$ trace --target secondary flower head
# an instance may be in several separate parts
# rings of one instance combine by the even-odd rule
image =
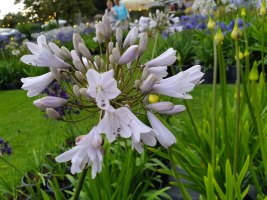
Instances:
[[[218,27],[217,32],[215,35],[215,38],[214,39],[216,43],[222,42],[224,40],[224,36],[223,35],[220,27],[220,23],[218,23]]]
[[[57,162],[64,162],[72,160],[71,173],[79,173],[87,166],[92,168],[92,179],[102,170],[103,151],[102,146],[103,139],[100,134],[105,134],[108,141],[114,145],[114,141],[121,138],[131,140],[132,148],[142,153],[145,145],[152,146],[156,145],[157,139],[166,149],[177,141],[170,131],[163,125],[155,114],[174,115],[184,111],[186,107],[168,102],[160,102],[157,93],[183,99],[193,98],[188,93],[198,84],[204,73],[200,72],[200,66],[195,66],[172,77],[164,79],[168,74],[167,67],[173,64],[176,60],[177,51],[171,47],[159,56],[143,64],[142,59],[143,55],[147,54],[146,49],[148,41],[148,34],[142,32],[139,44],[135,44],[138,37],[138,28],[132,28],[123,42],[122,29],[112,30],[109,19],[105,14],[101,21],[96,24],[96,39],[99,44],[106,43],[106,55],[104,59],[98,55],[93,56],[78,33],[73,35],[73,50],[70,51],[64,47],[59,47],[53,43],[49,43],[52,53],[47,45],[44,37],[39,38],[37,44],[28,44],[33,54],[28,56],[24,61],[29,64],[33,61],[37,65],[50,67],[51,72],[38,77],[30,77],[22,80],[24,89],[28,89],[28,96],[36,96],[44,90],[43,94],[49,95],[33,102],[37,107],[45,110],[48,116],[55,120],[60,120],[68,122],[74,122],[84,120],[91,120],[91,116],[98,119],[97,125],[86,135],[77,137],[75,147],[56,158]],[[153,30],[164,30],[172,34],[175,30],[173,24],[178,22],[179,18],[157,11],[154,15],[150,15],[149,19],[142,19],[145,23],[154,26]],[[64,107],[64,109],[74,108],[86,113],[84,118],[72,120],[65,118],[60,109]],[[62,88],[62,95],[58,96],[55,92],[51,92],[46,88],[53,80],[56,88]],[[138,117],[147,115],[152,127],[144,124]],[[111,35],[116,32],[116,42],[110,42]],[[63,61],[68,60],[69,65]]]
[[[209,20],[207,26],[207,28],[213,30],[215,28],[216,24],[212,19],[210,16],[210,14],[208,14]]]
[[[257,62],[255,61],[252,68],[250,73],[249,78],[251,81],[257,81],[259,79],[258,66]]]
[[[260,9],[260,13],[261,15],[265,15],[266,13],[266,9],[265,2],[266,1],[262,0],[262,4]]]
[[[234,28],[231,34],[232,39],[237,40],[241,38],[242,37],[242,33],[240,29],[238,27],[238,16],[237,16]]]

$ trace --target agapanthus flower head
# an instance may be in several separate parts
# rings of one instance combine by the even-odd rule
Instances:
[[[11,155],[12,151],[12,146],[7,144],[9,144],[9,143],[8,141],[4,142],[3,138],[0,138],[0,148],[1,146],[0,152],[0,156],[2,156],[6,153],[9,157]]]
[[[195,66],[172,77],[164,79],[168,74],[166,68],[175,62],[177,53],[172,47],[159,56],[141,65],[141,59],[146,51],[148,37],[146,33],[142,33],[138,46],[136,43],[138,35],[137,27],[132,28],[123,42],[121,28],[111,32],[109,19],[105,14],[100,22],[96,26],[97,42],[106,44],[106,61],[98,55],[93,56],[87,48],[80,35],[74,33],[73,40],[74,51],[69,52],[63,47],[59,48],[52,44],[53,53],[48,51],[45,42],[41,42],[41,46],[34,46],[40,55],[44,50],[47,55],[63,54],[65,60],[74,65],[64,68],[56,67],[62,64],[63,60],[51,67],[51,72],[39,77],[23,79],[24,84],[23,88],[29,90],[29,96],[37,95],[42,91],[49,96],[35,100],[34,104],[41,109],[45,109],[48,116],[53,119],[69,122],[81,121],[96,116],[100,120],[87,135],[77,137],[75,147],[56,158],[57,162],[72,161],[71,173],[80,173],[86,166],[91,167],[92,178],[102,171],[103,152],[101,134],[105,134],[110,144],[121,138],[132,140],[132,149],[136,149],[139,153],[143,152],[144,145],[154,146],[158,140],[167,149],[177,141],[170,131],[161,123],[155,114],[160,113],[167,115],[179,114],[185,110],[184,106],[174,104],[170,102],[160,102],[156,94],[162,94],[184,99],[193,98],[188,93],[198,84],[203,75],[199,66]],[[158,11],[148,19],[141,20],[150,22],[155,23],[157,28],[162,27],[171,34],[176,29],[168,24],[177,23],[179,18]],[[85,117],[77,120],[66,119],[65,114],[76,113],[81,109],[89,114]],[[147,115],[152,127],[146,125],[137,118],[143,115]],[[110,42],[111,33],[116,33],[117,43]],[[43,60],[43,65],[49,65],[50,61]],[[55,79],[48,89],[45,87]],[[158,100],[152,102],[151,97]],[[46,40],[42,37],[42,41]]]

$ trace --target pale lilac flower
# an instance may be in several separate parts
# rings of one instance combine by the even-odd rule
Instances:
[[[158,140],[162,146],[168,149],[172,144],[176,143],[176,139],[172,133],[167,129],[155,115],[149,111],[147,111],[147,115],[150,123],[153,129],[158,133],[159,133],[159,137],[157,137]]]
[[[23,82],[22,89],[27,90],[28,90],[27,96],[30,97],[36,96],[40,94],[51,82],[55,79],[51,72],[49,72],[40,76],[34,77],[22,78],[21,80],[22,84]]]
[[[170,102],[157,102],[155,103],[154,103],[146,105],[146,106],[149,110],[160,111],[169,111],[173,109],[174,108],[174,104]]]
[[[139,57],[142,56],[146,49],[148,41],[148,38],[147,33],[142,33],[141,38],[140,36],[139,47],[138,55]]]
[[[34,101],[33,104],[39,108],[41,109],[52,108],[56,108],[64,106],[68,103],[68,100],[63,98],[50,96],[45,96],[47,97],[44,97],[40,99]]]
[[[64,61],[67,59],[61,50],[55,43],[51,42],[50,41],[49,46],[52,51],[56,56]]]
[[[186,110],[186,107],[182,105],[175,105],[173,109],[168,111],[161,111],[157,112],[160,114],[167,115],[174,115],[179,114]]]
[[[123,44],[123,49],[125,49],[132,45],[134,45],[138,37],[138,28],[135,27],[131,29],[127,35]]]
[[[134,61],[135,60],[136,60],[138,53],[138,45],[134,45],[130,47],[126,50],[126,51],[120,58],[118,64],[119,65],[123,65]]]
[[[172,21],[175,25],[176,24],[179,22],[179,17],[174,17],[174,14],[170,15],[172,16],[169,16],[168,20]]]
[[[150,67],[165,66],[169,66],[173,64],[176,60],[176,52],[178,51],[174,50],[172,49],[174,48],[170,48],[162,54],[156,58],[144,64],[146,66]]]
[[[140,142],[136,143],[134,141],[132,137],[132,149],[136,149],[140,155],[143,151],[144,145],[145,144],[149,146],[155,146],[157,141],[156,142],[155,134],[154,136],[153,132],[150,132],[146,133],[140,133]]]
[[[72,164],[71,169],[71,173],[73,174],[82,172],[88,162],[89,165],[92,164],[92,170],[91,174],[93,179],[95,178],[97,171],[99,174],[102,170],[102,164],[103,158],[102,153],[103,155],[103,150],[101,146],[102,142],[102,138],[98,132],[96,126],[88,133],[89,134],[83,136],[79,136],[76,140],[76,146],[70,150],[56,157],[56,161],[59,162],[65,162],[71,160]]]
[[[117,87],[117,81],[113,78],[114,74],[114,70],[113,69],[104,73],[100,74],[96,71],[92,69],[89,69],[86,74],[89,86],[87,91],[90,96],[94,98],[96,98],[97,106],[102,109],[105,110],[109,108],[110,102],[109,104],[109,99],[113,99],[117,97],[121,92]]]
[[[199,81],[202,77],[205,74],[200,71],[200,66],[193,66],[193,67],[185,71],[181,72],[176,75],[166,79],[164,79],[158,82],[158,84],[154,85],[154,86],[151,91],[151,94],[161,94],[178,98],[188,99],[192,99],[192,96],[186,93],[191,91]]]
[[[115,110],[112,106],[108,106],[110,107],[105,111],[105,115],[103,119],[100,122],[97,127],[98,132],[106,134],[107,138],[111,144],[118,136],[119,135],[124,138],[130,138],[132,134],[132,130],[129,126],[130,123],[133,119],[129,110],[128,108],[122,107]]]
[[[150,92],[155,85],[157,81],[157,77],[152,73],[153,74],[150,74],[140,87],[141,93],[142,95],[147,94]]]
[[[148,75],[152,73],[156,76],[158,81],[164,80],[162,79],[168,75],[167,68],[166,66],[160,67],[160,66],[158,67],[154,67],[148,68]]]

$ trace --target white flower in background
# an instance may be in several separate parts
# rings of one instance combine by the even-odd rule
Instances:
[[[128,138],[131,137],[132,131],[130,127],[129,126],[130,123],[133,119],[130,112],[127,108],[123,107],[119,108],[115,110],[112,106],[108,106],[110,107],[105,111],[105,115],[104,117],[100,122],[97,127],[98,132],[106,134],[107,138],[111,144],[118,136],[119,135],[124,138]]]
[[[117,97],[117,96],[121,94],[121,92],[117,87],[117,83],[115,79],[113,78],[114,74],[114,70],[113,69],[107,72],[100,74],[96,71],[92,69],[89,69],[86,74],[89,85],[88,89],[88,93],[91,97],[96,98],[96,102],[98,107],[104,110],[108,109],[110,104],[108,99],[113,99]]]
[[[192,8],[195,12],[196,11],[200,9],[202,9],[201,14],[202,15],[207,15],[211,10],[212,12],[213,8],[217,6],[217,5],[214,0],[195,0],[192,6]]]
[[[19,55],[20,54],[20,50],[12,50],[12,55]]]
[[[232,11],[233,10],[237,10],[237,6],[235,4],[231,3],[227,6],[226,7],[225,11],[228,12]]]
[[[97,171],[99,174],[102,170],[102,164],[103,158],[102,153],[103,155],[103,150],[101,146],[103,140],[99,133],[97,131],[96,125],[87,135],[85,135],[77,137],[76,142],[76,146],[70,150],[56,157],[56,161],[59,162],[65,162],[71,160],[72,165],[71,168],[71,173],[73,174],[77,173],[81,173],[84,168],[85,168],[86,164],[91,165],[92,165],[92,178],[94,179],[96,175]]]

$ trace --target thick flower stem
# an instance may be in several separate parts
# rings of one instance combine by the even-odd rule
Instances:
[[[73,199],[74,200],[78,200],[81,189],[82,189],[83,183],[85,179],[88,169],[88,167],[85,167],[83,170],[79,179],[79,182],[77,187],[75,191],[75,193]]]
[[[224,130],[224,135],[225,149],[226,159],[230,160],[230,146],[228,134],[227,125],[227,101],[226,86],[225,73],[225,69],[223,61],[223,59],[222,46],[220,42],[218,45],[218,55],[220,74],[220,80],[221,92],[223,116]]]
[[[257,91],[256,85],[255,81],[252,81],[252,91],[251,89],[253,99],[253,103],[255,110],[256,114],[256,118],[258,127],[258,131],[259,137],[260,145],[262,156],[264,166],[265,170],[264,168],[265,174],[265,178],[267,175],[267,158],[265,146],[265,139],[263,134],[262,125],[260,110],[258,104],[256,91]]]
[[[265,78],[266,80],[265,76],[266,77],[265,73],[264,62],[264,36],[265,38],[264,31],[264,19],[265,15],[263,13],[262,16],[262,47],[261,56],[262,68],[262,72],[264,76],[264,80]]]
[[[235,40],[235,46],[236,56],[237,80],[237,92],[236,109],[236,127],[235,142],[234,159],[233,173],[235,180],[236,178],[237,168],[237,164],[239,161],[238,157],[238,153],[239,147],[238,148],[239,140],[239,133],[240,115],[240,64],[239,53],[239,49],[238,40]],[[234,196],[234,193],[233,194]]]
[[[156,40],[155,41],[153,50],[151,60],[154,58],[155,48],[156,50],[157,43],[159,32],[160,31],[157,31],[156,36]]]
[[[245,82],[248,83],[247,81],[250,79],[248,79],[249,77],[249,70],[250,72],[249,67],[249,55],[247,56],[245,56],[245,62],[246,66],[245,71]],[[243,27],[244,33],[245,45],[245,49],[248,50],[248,41],[246,31],[245,17],[243,17]]]
[[[168,148],[168,152],[170,159],[171,165],[174,176],[177,182],[178,186],[179,187],[182,194],[184,200],[187,200],[188,199],[184,190],[185,190],[185,189],[179,179],[179,175],[176,169],[176,168],[172,155],[171,147]]]
[[[109,45],[107,40],[106,43],[106,48],[107,56],[106,54],[107,67],[107,71],[109,71],[109,62],[110,64],[109,60],[109,56],[110,54],[109,49]],[[117,70],[119,71],[119,65]],[[102,57],[102,59],[103,59],[103,58]]]
[[[215,170],[216,160],[215,150],[216,132],[216,125],[215,127],[216,121],[216,104],[215,99],[216,95],[216,91],[217,73],[217,51],[216,44],[214,38],[215,34],[213,30],[212,32],[213,38],[214,57],[214,66],[213,83],[213,102],[212,106],[213,110],[212,117],[212,169],[213,173]]]

